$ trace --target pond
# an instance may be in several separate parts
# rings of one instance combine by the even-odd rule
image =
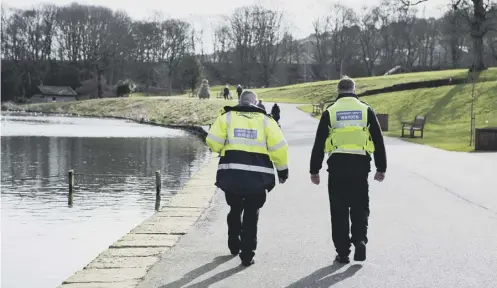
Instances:
[[[2,287],[55,287],[68,277],[85,266],[111,244],[154,213],[155,193],[155,170],[161,171],[163,201],[169,196],[179,191],[189,178],[208,157],[208,149],[197,137],[186,132],[120,120],[43,116],[28,116],[3,113],[1,124],[1,181]],[[74,204],[71,208],[67,206],[68,185],[67,172],[74,168],[75,176]]]

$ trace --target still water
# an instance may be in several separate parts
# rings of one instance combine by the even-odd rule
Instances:
[[[197,137],[181,131],[117,120],[106,120],[83,118],[28,116],[20,116],[13,114],[3,114],[1,125],[1,287],[55,287],[76,271],[81,269],[111,244],[154,213],[155,189],[155,171],[160,169],[162,176],[163,201],[170,195],[178,191],[207,158],[208,149]],[[68,183],[67,172],[73,168],[76,174],[74,204],[72,208],[67,206]],[[112,174],[116,176],[103,176],[99,174]]]

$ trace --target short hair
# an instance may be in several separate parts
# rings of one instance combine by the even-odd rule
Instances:
[[[355,91],[355,84],[354,80],[346,76],[345,76],[338,82],[337,89],[338,93],[354,93]]]
[[[257,103],[257,94],[251,90],[245,90],[241,93],[240,98],[240,105],[252,105],[256,103]]]

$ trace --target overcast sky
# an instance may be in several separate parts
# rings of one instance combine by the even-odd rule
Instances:
[[[294,36],[301,38],[308,36],[312,31],[312,21],[315,17],[324,14],[330,5],[339,1],[358,11],[362,6],[379,3],[379,0],[342,0],[338,1],[324,0],[137,0],[85,0],[81,1],[67,0],[2,0],[2,4],[6,4],[11,7],[22,8],[29,8],[44,3],[50,3],[58,5],[65,5],[75,2],[82,4],[98,5],[108,7],[114,10],[123,10],[134,19],[145,20],[156,11],[160,12],[169,17],[178,18],[191,22],[197,29],[204,28],[204,49],[210,52],[212,44],[212,27],[222,19],[220,15],[231,15],[236,7],[254,4],[259,4],[267,8],[276,9],[284,11],[286,24],[291,25],[291,29]],[[440,15],[450,0],[429,0],[427,4],[419,7],[421,11],[425,7],[425,13],[427,17]]]

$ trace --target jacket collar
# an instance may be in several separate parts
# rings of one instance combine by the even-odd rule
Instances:
[[[244,112],[258,112],[264,114],[266,114],[264,110],[255,105],[245,106],[238,105],[234,106],[225,106],[224,108],[225,112],[233,111]]]
[[[340,98],[353,97],[357,99],[358,99],[357,95],[353,93],[341,93],[343,94],[339,94],[336,99],[337,100],[342,99]]]

